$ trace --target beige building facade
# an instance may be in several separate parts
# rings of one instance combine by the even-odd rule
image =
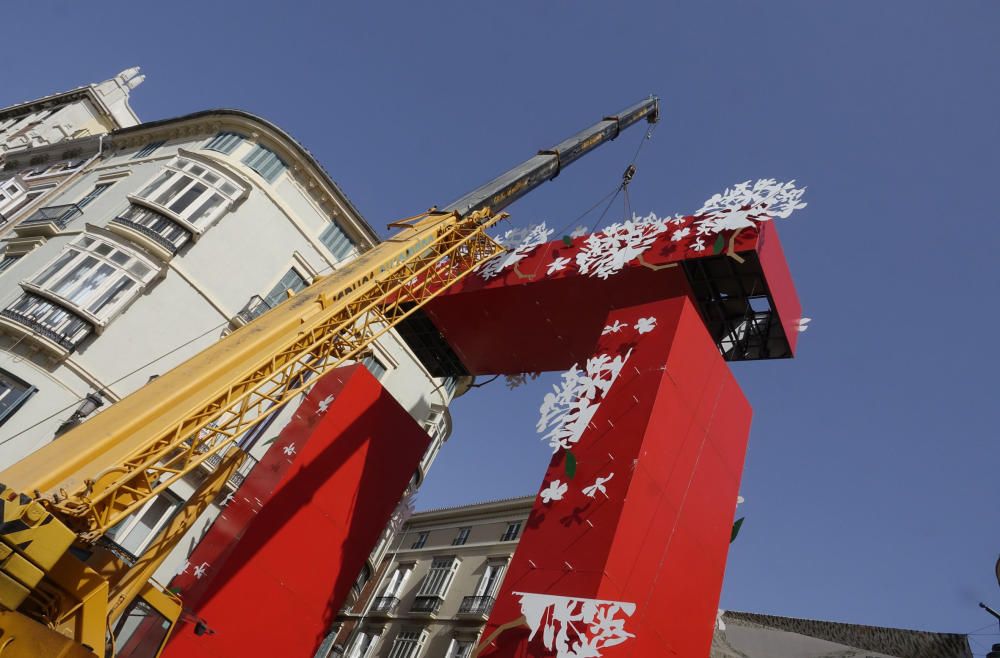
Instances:
[[[355,588],[355,596],[341,612],[317,658],[344,656],[352,658],[417,658],[430,657],[467,658],[478,641],[506,572],[506,568],[524,529],[534,498],[524,497],[416,513],[392,537],[390,546],[367,584]]]

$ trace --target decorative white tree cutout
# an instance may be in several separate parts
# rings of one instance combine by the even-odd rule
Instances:
[[[557,479],[552,481],[547,488],[543,489],[539,494],[543,503],[547,504],[553,501],[561,501],[568,490],[568,484],[564,483]]]
[[[608,498],[606,486],[605,486],[607,482],[611,481],[614,476],[613,472],[604,477],[597,477],[593,484],[583,489],[583,494],[592,498],[596,498],[596,494],[600,493]]]
[[[634,215],[632,219],[621,223],[615,223],[587,237],[584,246],[576,255],[576,263],[580,273],[605,279],[621,271],[625,265],[642,254],[654,244],[658,235],[667,231],[667,223],[652,213],[642,218]]]
[[[711,233],[755,227],[755,222],[766,221],[776,217],[788,218],[795,210],[805,208],[807,204],[801,201],[805,188],[800,189],[795,186],[795,181],[780,183],[774,179],[760,179],[752,184],[749,180],[729,188],[707,200],[695,214],[697,223]]]
[[[624,630],[627,618],[632,616],[636,608],[634,603],[516,592],[513,594],[520,597],[520,607],[526,623],[530,630],[529,642],[541,631],[543,644],[546,649],[555,651],[554,658],[599,658],[605,648],[621,644],[636,636]]]
[[[517,228],[509,230],[502,236],[497,236],[496,240],[509,250],[498,255],[477,268],[482,277],[487,280],[496,277],[506,268],[515,265],[537,247],[549,241],[550,236],[554,233],[554,229],[547,229],[545,222],[524,228]]]
[[[539,433],[545,432],[543,438],[548,440],[554,454],[561,449],[567,449],[578,442],[631,353],[631,349],[623,356],[599,355],[588,359],[583,372],[575,365],[561,376],[561,382],[554,386],[553,392],[546,394],[540,409],[540,418],[536,426]]]

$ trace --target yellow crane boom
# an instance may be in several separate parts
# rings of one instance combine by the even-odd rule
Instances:
[[[5,658],[37,656],[117,656],[111,626],[138,597],[166,621],[162,643],[145,658],[157,656],[181,610],[179,600],[147,580],[196,517],[216,495],[243,454],[230,448],[251,428],[273,414],[311,384],[310,377],[321,375],[360,355],[376,339],[504,249],[485,232],[504,215],[499,210],[557,174],[570,163],[642,119],[657,121],[658,101],[652,97],[598,123],[516,167],[440,211],[434,210],[394,225],[400,232],[240,329],[4,471],[0,475],[0,654]],[[223,458],[222,465],[203,482],[196,494],[132,567],[92,544],[109,529],[215,454]],[[3,641],[14,634],[23,639],[7,653]],[[45,642],[45,654],[31,653]]]

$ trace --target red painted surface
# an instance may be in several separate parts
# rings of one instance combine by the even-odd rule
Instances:
[[[537,501],[484,634],[522,614],[514,591],[635,603],[635,613],[625,619],[625,630],[636,637],[602,651],[602,656],[707,656],[711,638],[750,423],[749,407],[692,304],[687,279],[677,262],[712,254],[692,251],[690,241],[675,244],[663,235],[644,255],[607,280],[581,275],[573,268],[548,275],[546,266],[559,256],[574,259],[584,240],[547,243],[493,281],[472,275],[428,305],[425,310],[472,374],[564,370],[597,354],[619,354],[632,348],[628,362],[573,452],[579,465],[565,498],[547,506]],[[196,612],[217,634],[198,638],[185,628],[167,649],[167,658],[233,658],[251,655],[312,656],[414,470],[429,439],[362,367],[320,381],[276,446],[258,466],[192,556],[189,572],[175,580]],[[760,230],[742,230],[735,238],[735,252],[747,256],[756,251],[782,325],[793,348],[800,308],[775,231],[768,223]],[[554,656],[522,627],[502,633],[483,656],[534,658]],[[581,489],[613,471],[607,497],[586,498]],[[554,456],[542,487],[556,478],[565,482],[565,451]],[[657,317],[657,328],[640,336],[633,327],[639,317]],[[327,415],[316,415],[314,405],[331,393],[337,398]],[[604,336],[603,328],[619,319],[634,329]],[[280,450],[294,441],[299,452],[291,460]],[[192,569],[208,563],[207,577],[196,580]]]
[[[181,590],[187,608],[206,621],[215,634],[197,637],[189,626],[180,628],[164,654],[169,658],[245,658],[249,656],[313,656],[430,443],[428,435],[362,365],[341,368],[319,380],[300,407],[295,416],[241,487],[189,559],[189,568],[170,583]],[[203,577],[194,577],[198,566],[207,568]],[[325,399],[330,405],[325,413],[318,407]]]
[[[636,603],[636,610],[623,627],[636,637],[602,651],[602,656],[708,656],[752,411],[689,301],[679,298],[612,311],[606,323],[619,320],[633,327],[639,317],[657,317],[657,328],[641,336],[632,329],[602,337],[594,354],[619,354],[632,347],[630,358],[578,444],[571,449],[579,465],[571,480],[565,471],[566,451],[555,454],[541,488],[556,479],[570,484],[564,499],[546,504],[537,499],[483,637],[522,614],[514,591]],[[503,632],[481,656],[539,658],[555,655],[543,647],[541,630],[530,644],[526,627]],[[586,497],[581,489],[612,473],[605,496]]]

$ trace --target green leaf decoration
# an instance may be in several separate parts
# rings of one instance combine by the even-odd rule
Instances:
[[[720,234],[714,244],[713,249],[713,254],[719,254],[724,250],[725,246],[725,240],[724,235]]]
[[[566,455],[565,464],[564,464],[567,477],[570,479],[574,478],[576,471],[577,465],[577,461],[575,457],[571,451],[567,451]]]
[[[572,246],[573,241],[571,237],[565,234],[562,238],[563,243],[564,243],[566,247]]]
[[[743,524],[745,517],[742,517],[734,522],[731,534],[731,538],[730,543],[734,541],[739,533]]]

